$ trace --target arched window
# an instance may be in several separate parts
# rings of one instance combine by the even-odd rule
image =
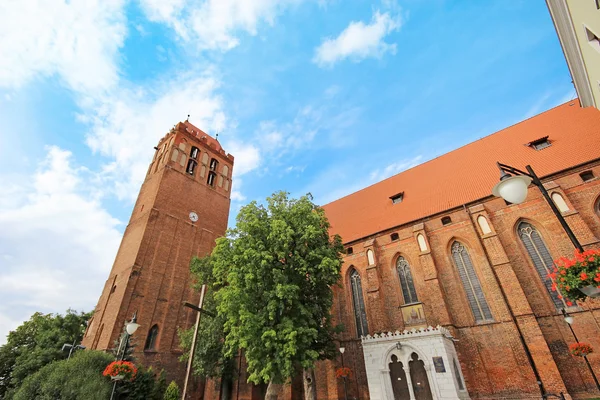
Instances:
[[[561,213],[563,213],[569,211],[569,208],[563,197],[558,193],[554,192],[556,193],[552,193],[551,197],[553,201]]]
[[[370,249],[368,249],[367,252],[368,265],[373,265],[375,264],[374,255],[373,251]]]
[[[222,174],[226,177],[228,177],[229,169],[227,165],[224,165],[222,168]]]
[[[155,348],[157,338],[159,329],[157,324],[154,324],[149,331],[144,348],[144,350],[154,350]]]
[[[396,264],[404,301],[404,304],[416,303],[418,300],[409,264],[404,257],[399,257]]]
[[[417,237],[417,241],[421,252],[424,252],[428,250],[426,241],[423,235],[422,234],[418,234]]]
[[[469,304],[476,321],[491,320],[492,315],[482,290],[480,282],[476,274],[469,254],[466,248],[456,240],[451,247],[453,259],[466,293]]]
[[[554,267],[553,259],[539,233],[534,226],[526,222],[521,222],[518,226],[518,233],[527,251],[530,258],[534,265],[537,272],[550,295],[555,306],[560,309],[565,307],[564,301],[558,298],[558,292],[552,290],[552,281],[548,274],[551,273]]]
[[[357,330],[357,333],[359,337],[368,335],[368,328],[365,308],[363,296],[360,276],[356,270],[353,268],[350,274],[350,278],[352,297],[354,311]]]
[[[491,233],[491,229],[487,220],[483,215],[480,215],[477,219],[478,224],[480,227],[483,234],[486,234]]]

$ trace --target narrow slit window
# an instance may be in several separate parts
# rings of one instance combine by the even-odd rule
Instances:
[[[188,174],[193,175],[196,167],[197,166],[197,162],[195,160],[191,159],[190,159],[187,166],[186,171]]]
[[[423,235],[422,234],[418,234],[417,237],[417,242],[419,246],[420,251],[423,252],[427,251],[428,249],[426,241]]]
[[[369,249],[367,251],[367,257],[368,265],[375,265],[374,253],[373,250]]]
[[[214,182],[216,177],[216,173],[212,171],[211,170],[208,174],[207,184],[210,186],[214,186]]]
[[[157,324],[156,324],[154,325],[153,325],[149,332],[145,343],[144,350],[155,350],[158,333],[159,329]]]
[[[569,211],[569,207],[564,199],[560,194],[555,192],[556,193],[552,193],[551,197],[556,206],[562,214],[563,213]]]
[[[209,168],[211,171],[215,171],[217,170],[218,162],[217,160],[213,158],[210,162]]]
[[[487,234],[491,233],[491,229],[487,220],[483,215],[480,215],[477,219],[478,224],[483,234]]]
[[[196,147],[192,146],[190,154],[190,158],[197,160],[199,153],[199,149]]]

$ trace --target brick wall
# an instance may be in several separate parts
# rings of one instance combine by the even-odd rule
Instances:
[[[353,254],[345,257],[342,273],[344,288],[336,291],[335,316],[347,329],[343,336],[344,342],[357,337],[348,274],[351,267],[360,273],[370,333],[406,329],[399,308],[403,301],[395,264],[397,257],[401,255],[409,262],[419,300],[423,303],[428,324],[446,326],[458,340],[455,344],[470,398],[539,398],[539,389],[520,336],[524,339],[547,392],[567,392],[576,399],[597,394],[591,374],[583,361],[568,354],[568,345],[575,341],[538,275],[518,235],[516,227],[520,221],[529,222],[539,231],[553,258],[573,255],[573,246],[538,189],[532,185],[526,202],[520,205],[507,205],[502,199],[490,198],[369,237],[346,245],[353,248]],[[546,188],[563,196],[570,210],[563,214],[584,247],[599,247],[600,217],[598,210],[600,179],[583,182],[578,173],[591,169],[596,177],[600,176],[600,165],[596,162],[544,179]],[[451,256],[450,247],[455,240],[460,241],[468,250],[493,316],[493,321],[476,323]],[[575,317],[574,330],[580,339],[600,349],[600,301],[594,300],[570,311]],[[343,398],[343,391],[327,382],[322,385],[324,398]],[[345,359],[360,360],[361,350],[357,347],[346,350]],[[593,353],[589,358],[596,374],[600,377],[600,355]],[[481,214],[487,219],[492,232],[484,233],[476,221]],[[421,251],[416,240],[416,233],[424,234],[428,245],[427,251]],[[368,398],[366,382],[362,381],[352,394],[362,393],[361,398]],[[369,247],[375,251],[375,265],[368,265],[366,251]],[[445,227],[440,220],[449,215],[453,222]],[[391,240],[390,233],[398,233],[398,240]],[[335,360],[331,368],[339,367],[339,360]],[[364,366],[356,365],[357,371],[364,371]]]
[[[122,331],[124,323],[136,312],[140,327],[130,340],[135,346],[135,357],[142,364],[166,371],[168,380],[174,379],[182,386],[186,364],[178,360],[182,353],[178,340],[178,329],[188,329],[195,322],[195,312],[182,306],[183,301],[198,302],[199,296],[192,288],[189,265],[192,257],[207,255],[215,245],[215,239],[224,235],[227,225],[230,201],[229,196],[233,158],[217,146],[215,141],[208,141],[181,123],[160,141],[135,205],[110,274],[101,295],[92,320],[82,343],[90,348],[104,350],[111,349]],[[207,167],[202,175],[202,166],[208,167],[208,163],[213,157],[220,162],[216,172],[220,177],[211,187],[207,183]],[[198,165],[193,175],[186,172],[192,146],[199,148]],[[154,349],[144,349],[149,330],[156,324],[159,329]],[[204,391],[202,382],[192,382],[192,390]],[[210,381],[206,388],[207,393],[220,392]],[[193,210],[198,216],[198,222],[192,222],[188,216]]]

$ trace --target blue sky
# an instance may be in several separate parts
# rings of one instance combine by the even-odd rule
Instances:
[[[190,114],[192,123],[214,136],[235,156],[232,214],[250,200],[261,200],[276,190],[286,190],[297,196],[311,191],[317,202],[324,204],[573,98],[575,93],[545,2],[539,1],[342,0],[109,0],[99,1],[26,0],[0,3],[0,210],[0,339],[35,311],[62,312],[68,307],[92,310],[107,277],[154,146],[170,127]]]

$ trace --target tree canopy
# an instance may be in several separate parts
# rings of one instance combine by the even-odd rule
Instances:
[[[24,380],[12,398],[14,400],[48,399],[77,400],[81,399],[102,400],[109,398],[112,387],[110,380],[102,375],[102,371],[113,359],[111,355],[98,351],[85,350],[77,353],[68,360],[55,361],[45,366]]]
[[[235,228],[228,230],[227,236],[219,239],[209,261],[214,277],[213,289],[219,316],[224,319],[224,352],[227,357],[233,357],[239,349],[243,350],[247,362],[248,380],[255,383],[269,382],[281,384],[303,369],[311,369],[316,360],[335,357],[335,350],[330,312],[333,301],[333,287],[340,279],[342,243],[339,236],[329,237],[329,225],[323,209],[314,204],[310,195],[291,200],[287,193],[279,192],[268,198],[266,207],[253,201],[238,212]]]
[[[18,387],[25,379],[53,361],[62,359],[67,357],[68,353],[61,351],[63,344],[67,343],[71,344],[80,342],[91,313],[81,313],[68,309],[65,315],[36,313],[27,321],[14,330],[10,332],[7,338],[7,343],[0,347],[0,398],[4,397],[8,390]]]

